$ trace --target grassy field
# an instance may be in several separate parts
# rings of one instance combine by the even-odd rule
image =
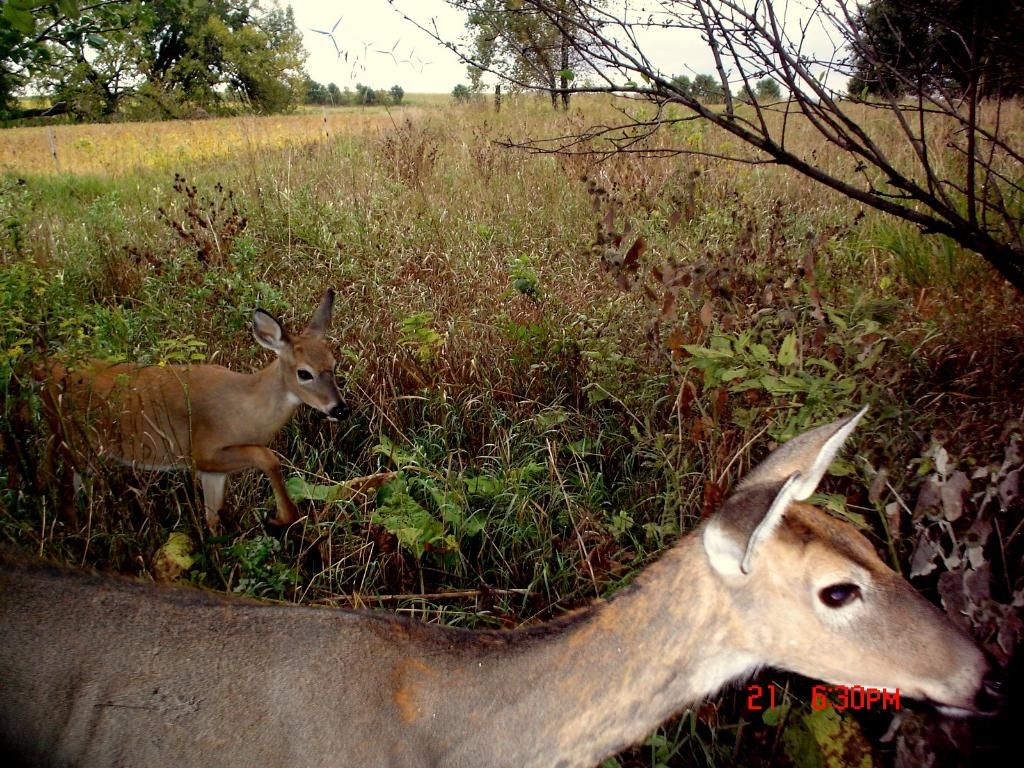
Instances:
[[[866,210],[781,169],[693,157],[592,159],[519,154],[496,145],[504,136],[555,135],[615,116],[607,104],[581,101],[569,115],[553,114],[540,99],[508,99],[501,113],[437,100],[396,110],[329,110],[283,117],[52,128],[17,128],[0,132],[0,384],[3,388],[0,538],[49,557],[106,570],[153,576],[158,552],[173,531],[185,534],[194,550],[185,579],[211,588],[288,601],[380,608],[457,626],[499,628],[535,623],[613,593],[716,507],[731,486],[776,442],[870,402],[872,411],[819,500],[866,531],[884,558],[1005,662],[1019,641],[1023,597],[1020,477],[1024,361],[1024,303],[973,255]],[[295,326],[305,321],[328,285],[340,293],[332,328],[353,417],[336,425],[302,411],[275,442],[304,519],[281,536],[263,528],[274,501],[265,478],[254,471],[235,476],[229,490],[226,535],[210,537],[190,478],[113,469],[90,478],[84,492],[68,503],[44,474],[35,366],[46,356],[115,358],[156,364],[200,358],[248,371],[269,362],[247,329],[252,310],[261,306]],[[768,672],[759,681],[779,685],[781,707],[768,716],[748,710],[746,690],[733,690],[679,717],[611,766],[828,765],[820,750],[839,746],[855,765],[914,765],[937,753],[944,766],[994,761],[998,730],[989,723],[948,722],[929,712],[909,712],[895,738],[882,741],[888,715],[841,715],[847,731],[823,737],[806,681]],[[373,498],[323,502],[338,481],[384,471],[400,474]],[[710,152],[730,149],[724,139],[695,122],[670,138]]]

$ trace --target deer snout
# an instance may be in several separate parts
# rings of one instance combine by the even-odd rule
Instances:
[[[349,406],[344,401],[340,401],[332,407],[327,413],[328,418],[333,421],[341,420],[347,417],[351,413]]]

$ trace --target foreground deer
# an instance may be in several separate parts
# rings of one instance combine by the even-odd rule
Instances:
[[[0,556],[0,749],[33,766],[397,766],[587,768],[641,738],[670,715],[767,664],[837,683],[899,689],[902,695],[931,701],[951,714],[989,712],[999,689],[979,648],[881,562],[868,542],[856,529],[804,504],[861,414],[800,435],[771,454],[698,532],[685,538],[616,597],[542,626],[506,632],[476,632],[433,626],[382,614],[259,603],[117,578],[90,576]]]
[[[146,470],[195,469],[202,487],[206,520],[211,532],[218,528],[228,474],[255,466],[269,477],[276,497],[276,516],[270,519],[272,524],[287,525],[298,519],[296,507],[287,495],[278,457],[266,447],[302,402],[326,414],[332,421],[342,418],[349,412],[339,393],[335,377],[335,362],[324,336],[332,311],[334,292],[327,289],[306,330],[292,338],[278,320],[260,308],[253,313],[253,332],[257,342],[278,356],[269,366],[249,376],[216,365],[166,366],[112,365],[94,361],[72,370],[60,363],[52,364],[43,393],[44,412],[68,464],[83,469],[93,466],[95,457],[107,457]]]

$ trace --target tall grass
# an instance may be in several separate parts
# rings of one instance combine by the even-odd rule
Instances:
[[[481,107],[411,107],[398,113],[339,111],[294,117],[55,128],[61,173],[56,172],[44,129],[14,129],[0,134],[0,163],[10,171],[0,186],[2,449],[2,537],[54,557],[131,573],[152,573],[158,550],[175,529],[193,539],[196,562],[183,578],[218,588],[297,601],[386,608],[463,626],[515,626],[554,615],[613,592],[713,509],[768,444],[870,401],[873,417],[823,501],[864,526],[892,566],[906,568],[920,535],[941,519],[941,509],[910,514],[940,443],[957,466],[997,468],[973,474],[965,503],[983,517],[982,497],[1000,480],[1022,412],[1021,305],[976,258],[874,215],[779,168],[735,166],[709,157],[587,159],[517,154],[494,143],[509,135],[557,134],[614,115],[609,104],[587,99],[566,116],[523,97],[507,100],[500,115]],[[354,417],[336,426],[303,411],[276,441],[306,519],[285,535],[269,536],[260,523],[273,502],[263,476],[246,472],[232,481],[225,537],[206,535],[189,478],[112,470],[89,479],[85,492],[68,502],[45,477],[34,368],[44,356],[99,356],[161,364],[195,357],[247,371],[268,362],[246,327],[258,305],[294,324],[308,316],[326,285],[340,292],[332,328]],[[735,691],[667,726],[621,763],[665,766],[786,759],[785,720],[754,717]],[[992,599],[1005,607],[1020,591],[1019,502],[1002,530],[1014,532],[985,551],[999,583]],[[329,502],[338,481],[383,471],[400,474],[376,494]],[[971,627],[998,653],[1008,608]],[[785,690],[794,730],[809,708],[799,680]],[[686,128],[705,151],[732,150],[726,140],[693,123]],[[642,256],[629,266],[623,254],[642,237]],[[66,503],[76,504],[83,528],[71,527]],[[925,746],[936,722],[919,715]],[[879,765],[897,748],[875,744]],[[238,210],[228,233],[226,208]],[[969,520],[948,528],[961,536]]]

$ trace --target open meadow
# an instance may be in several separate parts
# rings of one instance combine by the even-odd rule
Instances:
[[[502,138],[561,134],[616,117],[613,104],[578,98],[569,114],[554,113],[543,99],[521,97],[494,113],[489,102],[457,106],[434,98],[399,109],[339,109],[279,117],[19,128],[0,131],[0,541],[64,562],[151,578],[174,577],[212,589],[291,602],[396,611],[430,622],[493,630],[534,624],[616,593],[679,537],[714,511],[736,482],[777,443],[870,404],[870,411],[814,499],[867,534],[882,558],[1005,663],[1024,632],[1024,507],[1018,486],[1024,459],[1024,302],[981,259],[771,165],[733,165],[710,155],[726,153],[729,141],[697,121],[670,129],[703,156],[593,158],[527,154],[498,145]],[[195,360],[251,372],[272,358],[254,342],[249,323],[257,306],[299,329],[329,286],[338,292],[329,332],[351,416],[334,423],[305,407],[273,443],[302,518],[284,532],[264,526],[275,502],[264,474],[250,470],[231,477],[222,536],[207,532],[199,490],[188,476],[105,466],[73,497],[52,476],[39,402],[42,360],[95,357],[157,365]],[[893,713],[812,708],[812,681],[767,670],[753,681],[777,692],[772,709],[752,708],[749,687],[736,687],[679,717],[606,766],[882,766],[998,764],[1000,721],[948,720],[924,708],[905,712],[901,728],[885,737]],[[338,484],[382,472],[397,472],[381,488],[354,494]]]

